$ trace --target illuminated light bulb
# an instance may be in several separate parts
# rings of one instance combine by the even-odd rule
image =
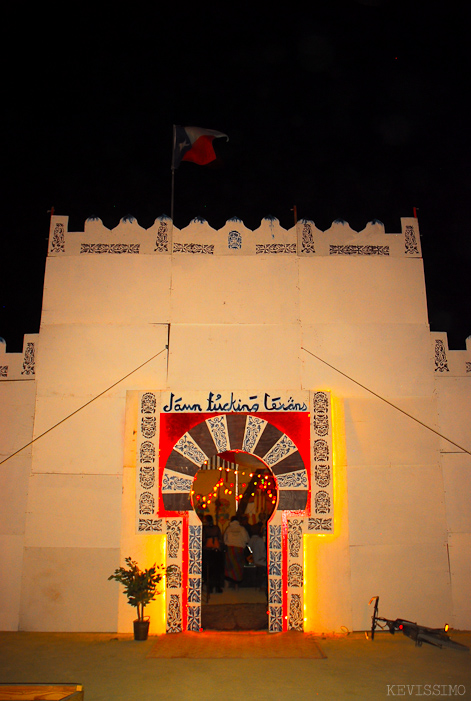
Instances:
[[[201,497],[203,498],[203,501],[206,501],[206,496]]]

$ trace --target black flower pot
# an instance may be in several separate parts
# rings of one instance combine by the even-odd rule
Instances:
[[[133,621],[134,631],[134,640],[139,641],[143,641],[147,640],[148,636],[150,620],[149,616],[143,620],[137,619]]]

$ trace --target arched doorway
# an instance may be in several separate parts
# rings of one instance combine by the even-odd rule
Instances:
[[[268,466],[276,478],[278,490],[277,502],[267,534],[268,564],[268,626],[270,633],[288,629],[303,630],[303,556],[302,543],[303,517],[307,515],[310,484],[309,416],[307,412],[290,412],[246,414],[227,413],[209,414],[192,412],[161,416],[159,476],[159,513],[166,518],[167,548],[167,563],[174,567],[176,575],[167,584],[167,632],[179,632],[183,630],[201,631],[202,585],[202,525],[192,507],[191,492],[194,478],[205,462],[215,455],[222,455],[230,451],[254,456]]]
[[[268,524],[276,509],[278,494],[276,479],[271,470],[260,458],[242,451],[227,451],[207,460],[195,476],[191,493],[192,505],[202,524],[202,602],[201,625],[204,630],[263,630],[268,628],[268,591],[267,536]],[[246,542],[245,548],[234,548],[229,534],[234,528]]]

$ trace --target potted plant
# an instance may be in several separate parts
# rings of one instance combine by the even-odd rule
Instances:
[[[157,585],[162,581],[164,574],[164,566],[155,564],[149,569],[141,570],[136,562],[130,557],[125,558],[126,567],[120,567],[107,579],[110,580],[114,579],[124,586],[124,594],[127,596],[129,604],[137,608],[137,618],[134,622],[134,640],[146,640],[148,636],[150,618],[144,616],[144,610],[146,605],[153,600],[161,592],[157,592]]]

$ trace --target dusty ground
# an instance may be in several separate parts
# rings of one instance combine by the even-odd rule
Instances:
[[[418,697],[471,699],[471,654],[425,646],[417,649],[411,640],[401,635],[377,634],[373,643],[361,633],[318,640],[328,659],[224,659],[215,661],[195,659],[155,659],[145,657],[156,640],[151,637],[146,642],[135,642],[131,637],[112,634],[65,634],[0,632],[0,682],[74,682],[83,684],[86,701],[203,700],[223,699],[227,701],[278,699],[285,701],[320,699],[332,701],[354,698],[363,699],[414,698]],[[471,647],[471,633],[453,633],[452,638]]]

